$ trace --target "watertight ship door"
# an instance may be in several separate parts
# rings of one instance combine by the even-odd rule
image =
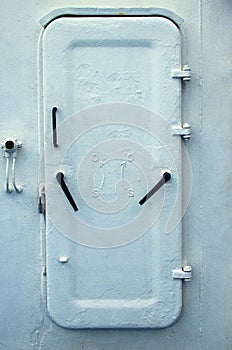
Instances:
[[[121,17],[65,17],[54,20],[45,28],[42,41],[43,59],[43,99],[45,143],[44,151],[46,210],[47,303],[50,315],[60,325],[70,328],[102,328],[165,327],[173,323],[179,316],[182,305],[182,249],[181,245],[182,225],[182,165],[183,151],[181,135],[177,135],[181,127],[181,79],[175,76],[174,70],[179,71],[181,67],[181,41],[179,29],[170,19],[159,17]]]

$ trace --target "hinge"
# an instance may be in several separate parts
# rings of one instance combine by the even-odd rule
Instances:
[[[188,65],[184,65],[183,68],[178,68],[172,69],[171,74],[172,72],[172,78],[180,78],[184,80],[182,81],[190,81],[191,79],[191,69]]]
[[[46,203],[45,190],[44,186],[42,186],[39,191],[39,200],[38,209],[40,214],[44,214],[45,216]]]
[[[192,277],[192,267],[190,266],[186,266],[181,269],[174,269],[172,273],[172,277],[175,279],[181,279],[185,281],[191,281]]]
[[[191,127],[189,123],[183,123],[185,124],[178,126],[180,125],[175,125],[172,127],[173,133],[173,135],[181,136],[185,139],[190,139],[191,137]]]

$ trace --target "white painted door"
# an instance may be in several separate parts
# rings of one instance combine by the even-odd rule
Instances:
[[[181,42],[179,29],[169,20],[159,17],[65,17],[53,21],[45,30],[43,38],[43,81],[45,149],[46,229],[47,272],[47,298],[49,314],[58,324],[69,328],[166,327],[177,319],[182,306],[181,281],[173,278],[172,271],[182,265],[181,233],[182,161],[181,138],[172,135],[172,124],[181,124],[181,81],[171,77],[171,69],[181,67]],[[171,179],[165,183],[160,183],[164,173],[171,173]],[[154,193],[142,204],[141,200],[152,188]],[[161,188],[157,190],[153,188],[158,182]]]

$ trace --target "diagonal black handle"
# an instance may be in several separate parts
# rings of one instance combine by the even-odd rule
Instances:
[[[68,188],[64,180],[64,174],[62,172],[58,172],[56,175],[56,178],[60,186],[67,198],[74,210],[74,211],[78,211],[78,208]]]
[[[142,205],[154,194],[168,181],[171,179],[171,174],[168,172],[164,172],[160,181],[139,201],[140,206],[141,205]]]

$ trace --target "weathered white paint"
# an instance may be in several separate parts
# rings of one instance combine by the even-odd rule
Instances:
[[[24,184],[23,192],[19,194],[13,193],[9,195],[4,192],[5,172],[5,164],[3,158],[0,167],[1,189],[1,299],[0,348],[13,350],[38,349],[81,349],[88,350],[113,349],[117,350],[186,349],[230,349],[232,342],[231,326],[232,320],[231,277],[232,269],[231,242],[232,244],[230,211],[231,207],[231,114],[231,4],[230,0],[216,1],[176,2],[168,1],[125,1],[123,7],[164,7],[183,18],[183,61],[192,67],[192,82],[184,89],[183,104],[184,121],[192,123],[193,136],[188,146],[193,169],[193,190],[190,205],[184,219],[183,251],[185,263],[190,263],[194,270],[193,282],[184,286],[184,307],[181,319],[171,327],[161,330],[80,330],[68,330],[60,327],[53,323],[47,314],[45,303],[45,295],[42,272],[40,227],[42,223],[37,211],[39,150],[37,53],[38,41],[42,28],[39,21],[43,16],[59,7],[121,7],[121,1],[56,1],[51,2],[44,1],[38,2],[34,1],[2,3],[0,24],[1,36],[1,99],[0,109],[1,121],[0,135],[1,141],[9,136],[16,136],[24,142],[19,154],[16,175],[20,184]]]

